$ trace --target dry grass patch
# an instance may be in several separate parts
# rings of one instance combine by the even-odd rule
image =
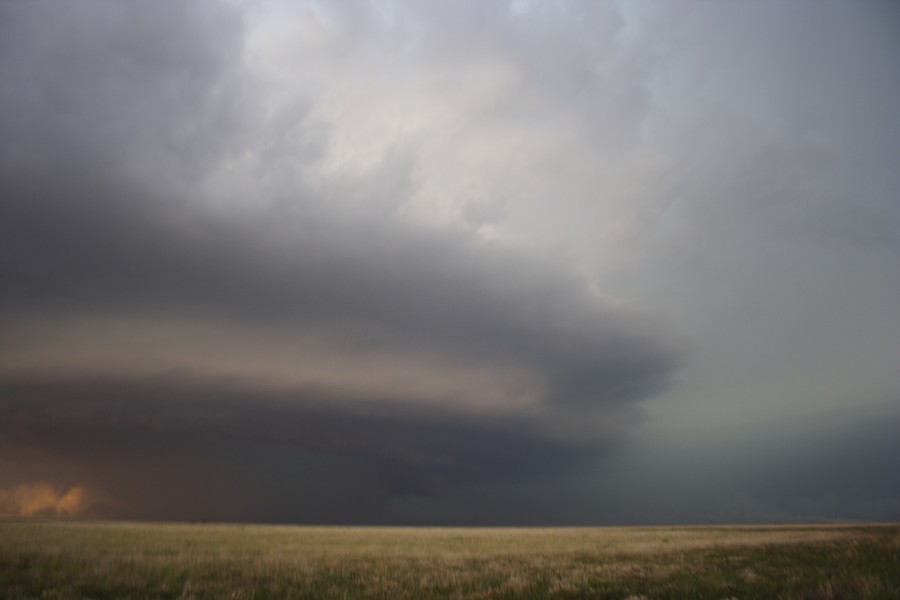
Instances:
[[[250,526],[10,521],[0,523],[0,596],[7,598],[92,598],[111,597],[150,598],[618,598],[808,598],[840,594],[841,598],[900,598],[899,527],[718,527],[511,529],[285,527]]]

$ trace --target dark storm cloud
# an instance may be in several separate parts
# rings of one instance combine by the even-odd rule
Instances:
[[[241,393],[229,388],[200,387],[163,381],[104,381],[59,382],[7,381],[0,386],[3,402],[0,423],[6,457],[30,462],[26,449],[36,447],[78,465],[78,481],[103,489],[133,514],[162,518],[205,518],[202,510],[171,505],[174,488],[190,507],[213,501],[222,518],[303,519],[303,511],[290,510],[288,501],[275,513],[266,514],[273,501],[259,500],[252,511],[239,502],[260,479],[253,470],[269,473],[261,478],[268,492],[279,478],[292,495],[301,494],[332,520],[385,519],[387,504],[395,497],[439,498],[456,485],[537,478],[554,471],[573,469],[603,448],[604,444],[576,444],[545,438],[529,422],[498,418],[474,421],[441,409],[414,410],[385,401],[375,410],[353,398],[334,398],[319,389],[308,392],[308,402],[297,403],[300,392],[292,392],[287,398]],[[349,490],[369,505],[358,515],[347,505],[328,512],[325,507]],[[232,497],[212,498],[228,489],[232,479]]]
[[[267,453],[281,456],[264,467],[291,477],[291,459],[311,466],[286,491],[317,497],[307,514],[354,520],[352,506],[330,516],[324,508],[339,495],[433,496],[462,483],[522,477],[567,467],[604,448],[639,418],[635,402],[663,389],[681,353],[664,327],[601,299],[571,267],[544,253],[506,248],[459,229],[415,228],[393,214],[410,193],[410,150],[398,146],[366,175],[308,181],[302,170],[321,158],[330,136],[301,101],[274,113],[251,92],[256,76],[241,62],[244,30],[239,8],[223,3],[71,3],[64,6],[13,2],[2,6],[0,69],[0,322],[10,334],[0,344],[0,442],[27,456],[44,453],[44,461],[21,458],[37,472],[55,473],[59,462],[130,506],[121,514],[200,518],[215,499],[191,482],[193,469],[221,495],[235,494],[236,500],[208,513],[225,518],[275,518],[286,513],[248,512],[231,474],[254,480],[242,459],[260,468]],[[213,188],[250,154],[257,163],[227,197],[240,196],[239,205],[223,203]],[[270,382],[252,366],[230,371],[235,363],[253,364],[259,347],[263,356],[281,361]],[[186,485],[182,510],[157,490]],[[299,378],[295,372],[314,360],[322,343],[320,365]],[[282,352],[293,338],[304,344],[302,352]],[[432,398],[421,404],[414,395],[430,385]],[[423,381],[393,387],[411,372]],[[490,383],[481,389],[476,374]]]
[[[880,4],[831,3],[682,4],[614,2],[159,2],[82,0],[54,4],[12,0],[0,9],[0,512],[54,511],[168,518],[489,523],[745,519],[826,517],[896,515],[895,445],[861,416],[870,402],[898,399],[898,157],[900,133],[892,102],[900,93],[896,10]],[[741,433],[737,444],[716,437],[725,428]],[[852,408],[831,422],[825,411]]]
[[[581,395],[613,400],[633,400],[661,385],[675,355],[622,311],[605,308],[575,276],[538,257],[516,255],[454,235],[418,234],[373,223],[329,221],[329,237],[316,232],[290,232],[268,247],[280,235],[264,225],[208,220],[177,209],[158,210],[153,198],[141,199],[142,190],[118,189],[101,180],[88,182],[82,173],[73,182],[57,170],[30,173],[19,169],[3,174],[3,192],[9,200],[2,207],[2,253],[9,259],[3,282],[3,308],[15,315],[41,307],[49,312],[144,311],[206,313],[268,326],[301,326],[312,323],[348,323],[382,346],[430,346],[472,357],[513,359],[551,372],[561,401]]]
[[[2,249],[5,310],[15,313],[36,305],[50,310],[183,310],[202,306],[230,317],[281,324],[320,320],[360,320],[402,332],[399,337],[464,347],[466,353],[518,354],[537,363],[574,361],[579,357],[601,356],[624,375],[630,381],[609,383],[611,388],[639,387],[637,380],[666,372],[670,357],[659,350],[649,331],[646,342],[633,332],[636,325],[589,294],[583,281],[558,263],[480,243],[464,233],[419,232],[382,218],[356,218],[325,207],[331,193],[367,195],[369,180],[361,180],[362,189],[294,190],[295,197],[246,219],[211,214],[191,204],[193,190],[135,176],[128,168],[168,153],[172,164],[191,158],[191,151],[166,145],[169,131],[189,130],[197,148],[217,150],[217,124],[195,123],[198,117],[221,112],[221,106],[193,102],[194,97],[207,101],[223,76],[220,61],[202,60],[196,77],[183,80],[169,71],[184,69],[180,61],[152,60],[160,50],[154,46],[130,48],[132,70],[102,72],[93,79],[74,69],[49,70],[57,61],[34,73],[29,67],[27,48],[40,43],[23,41],[22,56],[3,71],[21,70],[39,99],[49,94],[48,86],[62,89],[57,112],[47,123],[36,117],[29,129],[7,137],[7,159],[3,164]],[[100,65],[119,62],[116,49],[101,39],[79,40],[89,48],[67,48],[60,42],[46,53],[89,54]],[[200,44],[193,54],[216,54],[187,29],[166,33],[177,44]],[[603,384],[560,364],[560,378],[602,392]],[[384,193],[403,196],[403,174],[379,173],[387,182],[401,180]],[[100,163],[85,144],[93,138],[108,146]],[[110,122],[120,119],[142,131],[119,136]],[[17,111],[4,110],[4,130],[13,130],[21,117]],[[167,97],[184,95],[187,101],[167,107]],[[100,83],[118,88],[114,98],[107,97]],[[73,111],[70,96],[79,97],[82,114]],[[144,109],[133,114],[131,104],[140,98]],[[31,32],[23,27],[8,19],[8,28]],[[202,179],[205,170],[196,167],[190,174]],[[155,136],[157,122],[165,123],[164,132]],[[146,82],[165,80],[161,90]],[[72,149],[64,155],[53,154],[60,147]],[[631,365],[632,357],[647,368]]]

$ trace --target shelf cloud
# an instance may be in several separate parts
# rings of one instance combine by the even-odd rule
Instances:
[[[776,395],[795,397],[794,412],[807,410],[823,388],[833,408],[854,392],[872,402],[895,403],[900,387],[885,365],[898,356],[893,324],[867,337],[896,296],[897,213],[896,141],[853,115],[864,97],[874,115],[890,112],[880,99],[900,89],[896,76],[880,77],[898,47],[863,9],[817,8],[816,20],[835,26],[848,11],[850,34],[876,42],[843,56],[788,7],[667,8],[645,3],[455,3],[117,2],[78,0],[61,6],[15,1],[0,6],[0,438],[0,507],[7,514],[81,515],[90,489],[96,516],[340,522],[478,522],[482,490],[596,494],[596,479],[628,445],[660,428],[725,421],[730,401],[749,423],[779,416]],[[820,65],[794,93],[790,79],[820,57],[837,56],[836,73],[867,57],[870,72],[853,74],[856,87],[813,112],[803,110],[811,94],[831,90],[830,72]],[[787,13],[768,50],[748,41],[782,12]],[[796,374],[826,373],[801,387],[775,364],[792,355]],[[853,295],[871,312],[831,321]],[[536,508],[516,513],[522,522],[545,522],[554,511]],[[779,50],[790,59],[769,75],[761,70]],[[867,360],[832,371],[857,349]],[[573,509],[572,523],[603,516]],[[845,286],[828,296],[838,266]],[[741,95],[717,97],[732,79]],[[734,50],[733,74],[719,59]],[[847,351],[823,349],[840,337]]]

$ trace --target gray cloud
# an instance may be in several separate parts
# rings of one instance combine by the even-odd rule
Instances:
[[[898,469],[898,443],[894,434],[900,418],[895,402],[831,411],[789,419],[771,420],[755,427],[721,427],[712,435],[694,429],[652,434],[628,444],[597,468],[604,473],[604,491],[597,493],[609,519],[625,522],[784,522],[861,520],[890,521],[898,519],[900,488],[893,474]]]
[[[140,516],[198,516],[203,510],[135,499],[155,488],[191,479],[176,457],[239,444],[259,453],[285,444],[341,485],[384,496],[433,496],[465,482],[513,478],[575,464],[610,444],[640,418],[636,402],[662,390],[682,353],[666,327],[603,299],[559,257],[485,240],[462,228],[418,228],[395,214],[412,192],[410,150],[398,147],[365,174],[324,178],[303,172],[321,160],[331,135],[301,98],[273,114],[247,89],[257,76],[241,62],[244,28],[237,8],[217,3],[138,5],[87,2],[56,12],[22,3],[4,7],[5,44],[0,73],[10,83],[0,100],[4,143],[0,168],[1,320],[11,335],[0,344],[2,436],[16,447],[40,447],[124,498]],[[174,469],[172,477],[126,477],[125,458],[159,472]],[[228,459],[215,465],[217,489],[224,487]],[[191,507],[213,501],[193,484]],[[224,181],[248,186],[224,190],[226,202],[216,192]],[[239,499],[223,511],[239,519]],[[115,489],[124,476],[128,490]],[[350,483],[364,471],[363,484]]]
[[[882,4],[686,5],[581,2],[242,3],[81,1],[58,6],[13,1],[0,6],[0,400],[0,490],[85,490],[97,513],[139,517],[382,522],[544,522],[754,519],[889,514],[898,494],[885,481],[891,447],[868,442],[854,416],[834,421],[834,446],[791,439],[827,411],[897,398],[898,205],[897,130],[890,100],[898,94],[896,12]],[[748,460],[715,439],[719,426],[752,431],[741,446],[767,455]],[[791,419],[771,455],[752,436],[780,419]],[[697,495],[673,493],[682,484],[657,465],[696,481]],[[689,429],[704,451],[672,438]],[[811,447],[808,463],[781,462]],[[178,500],[164,490],[191,490]]]

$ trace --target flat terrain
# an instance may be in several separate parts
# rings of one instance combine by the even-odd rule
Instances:
[[[672,598],[764,598],[805,599],[900,598],[900,525],[838,526],[513,529],[373,528],[106,523],[51,521],[0,521],[0,598]]]

